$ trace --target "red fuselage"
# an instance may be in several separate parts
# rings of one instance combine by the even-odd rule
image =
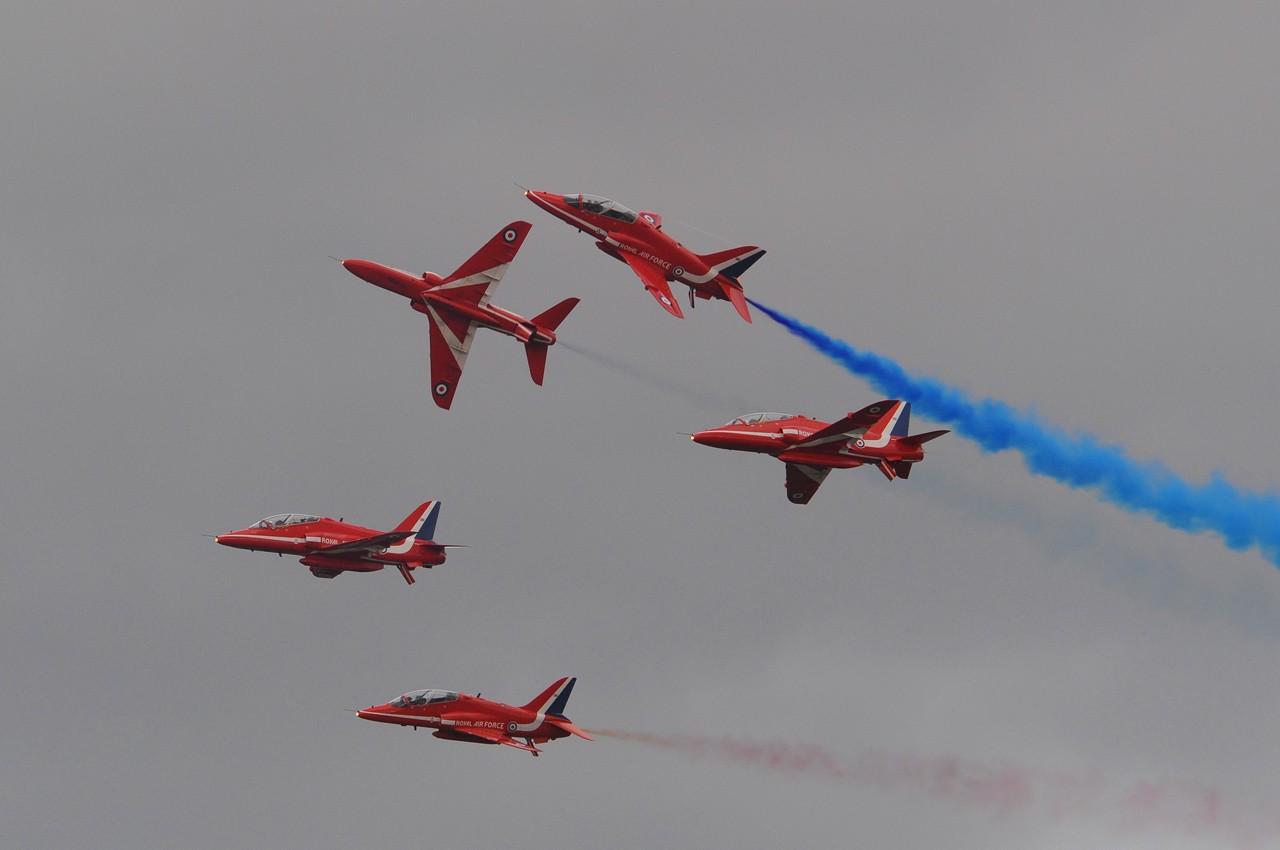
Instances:
[[[309,517],[298,520],[303,515],[280,515],[261,521],[254,526],[216,536],[215,542],[229,547],[297,556],[316,576],[330,578],[343,571],[375,572],[387,565],[399,567],[407,581],[412,582],[407,570],[419,567],[429,567],[445,563],[445,547],[428,540],[422,540],[409,536],[401,540],[378,541],[383,532],[327,518]],[[338,552],[329,551],[360,541],[375,541],[370,547]]]
[[[371,706],[356,713],[359,718],[384,723],[433,729],[435,737],[476,743],[499,744],[539,754],[536,744],[571,735],[593,740],[564,716],[564,709],[576,680],[566,677],[558,680],[531,702],[523,706],[513,706],[454,691],[426,689],[405,694],[385,704]]]
[[[517,707],[458,692],[453,700],[431,704],[413,705],[403,704],[398,706],[391,703],[371,706],[357,712],[358,717],[371,721],[440,730],[435,735],[442,738],[469,739],[474,733],[489,730],[500,731],[514,738],[529,739],[537,743],[569,736],[569,732],[547,722],[545,715],[534,710]]]
[[[693,434],[692,440],[700,444],[725,449],[769,454],[785,462],[832,468],[851,468],[867,463],[877,464],[880,460],[917,462],[923,459],[924,453],[920,445],[904,445],[897,437],[889,436],[883,445],[872,445],[859,438],[829,442],[819,446],[792,448],[830,424],[798,415],[751,423],[737,422]]]
[[[597,240],[596,244],[603,252],[631,266],[657,300],[673,315],[682,316],[679,306],[671,300],[666,281],[676,281],[691,288],[690,298],[730,300],[745,320],[751,321],[742,288],[736,277],[764,253],[754,245],[701,256],[687,248],[662,230],[661,216],[648,210],[637,213],[610,200],[592,195],[563,195],[547,192],[527,190],[524,194],[536,205]]]
[[[442,278],[429,272],[419,276],[371,261],[356,259],[342,260],[342,265],[356,276],[374,285],[408,298],[414,310],[426,314],[433,307],[450,311],[488,328],[512,337],[524,343],[532,341],[546,345],[555,344],[556,336],[552,330],[536,326],[526,318],[496,306],[465,303],[449,297],[447,292],[433,291],[433,287],[441,283]]]

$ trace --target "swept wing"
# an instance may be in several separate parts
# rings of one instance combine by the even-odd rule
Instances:
[[[622,258],[640,278],[646,289],[651,293],[661,306],[674,316],[684,318],[681,309],[675,300],[664,273],[656,266],[628,253],[619,253]]]

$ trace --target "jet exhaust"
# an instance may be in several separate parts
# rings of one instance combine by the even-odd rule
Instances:
[[[714,760],[770,772],[841,783],[879,793],[911,792],[970,809],[984,810],[1000,817],[1024,817],[1038,822],[1085,821],[1122,833],[1162,832],[1228,842],[1243,849],[1263,846],[1280,837],[1280,813],[1277,806],[1231,801],[1215,788],[1190,780],[1120,780],[1095,771],[1076,773],[951,757],[929,757],[868,748],[849,758],[817,745],[692,735],[670,735],[591,729],[592,735],[668,751],[687,758]]]
[[[1193,484],[1182,479],[1160,461],[1138,461],[1128,457],[1121,446],[1102,443],[1095,435],[1069,432],[994,398],[970,399],[964,391],[932,378],[912,374],[889,357],[861,350],[795,318],[749,299],[757,309],[853,374],[867,380],[873,387],[891,396],[911,400],[917,410],[932,419],[951,424],[955,431],[991,453],[1011,449],[1020,452],[1028,469],[1074,488],[1091,489],[1103,499],[1130,511],[1154,517],[1169,527],[1193,533],[1213,530],[1229,548],[1242,551],[1255,547],[1270,561],[1280,567],[1280,494],[1243,491],[1215,472],[1207,483]]]

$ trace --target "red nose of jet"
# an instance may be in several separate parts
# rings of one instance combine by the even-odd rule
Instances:
[[[547,192],[530,190],[525,190],[525,196],[536,204],[545,208],[554,208],[562,205],[556,202],[561,200],[562,196]]]
[[[692,441],[699,444],[723,448],[728,447],[725,437],[718,429],[710,429],[705,431],[697,432],[691,436]]]
[[[764,433],[747,433],[726,428],[715,428],[693,434],[691,438],[695,443],[725,449],[764,452],[772,452],[781,449],[776,440],[776,434]]]
[[[344,268],[356,276],[364,280],[369,281],[375,270],[380,269],[379,265],[368,261],[357,259],[346,259],[341,262]]]

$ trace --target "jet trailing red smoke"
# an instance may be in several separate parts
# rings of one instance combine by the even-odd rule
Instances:
[[[854,757],[844,757],[817,745],[753,741],[739,738],[639,733],[611,730],[589,730],[593,735],[669,750],[686,757],[712,759],[755,767],[767,771],[834,781],[885,792],[911,791],[969,808],[986,810],[1000,817],[1029,817],[1051,823],[1061,821],[1091,821],[1124,833],[1158,831],[1227,842],[1247,850],[1280,845],[1280,807],[1229,801],[1216,789],[1188,780],[1122,781],[1094,772],[1075,774],[1003,763],[989,764],[972,759],[920,756],[867,748]]]

